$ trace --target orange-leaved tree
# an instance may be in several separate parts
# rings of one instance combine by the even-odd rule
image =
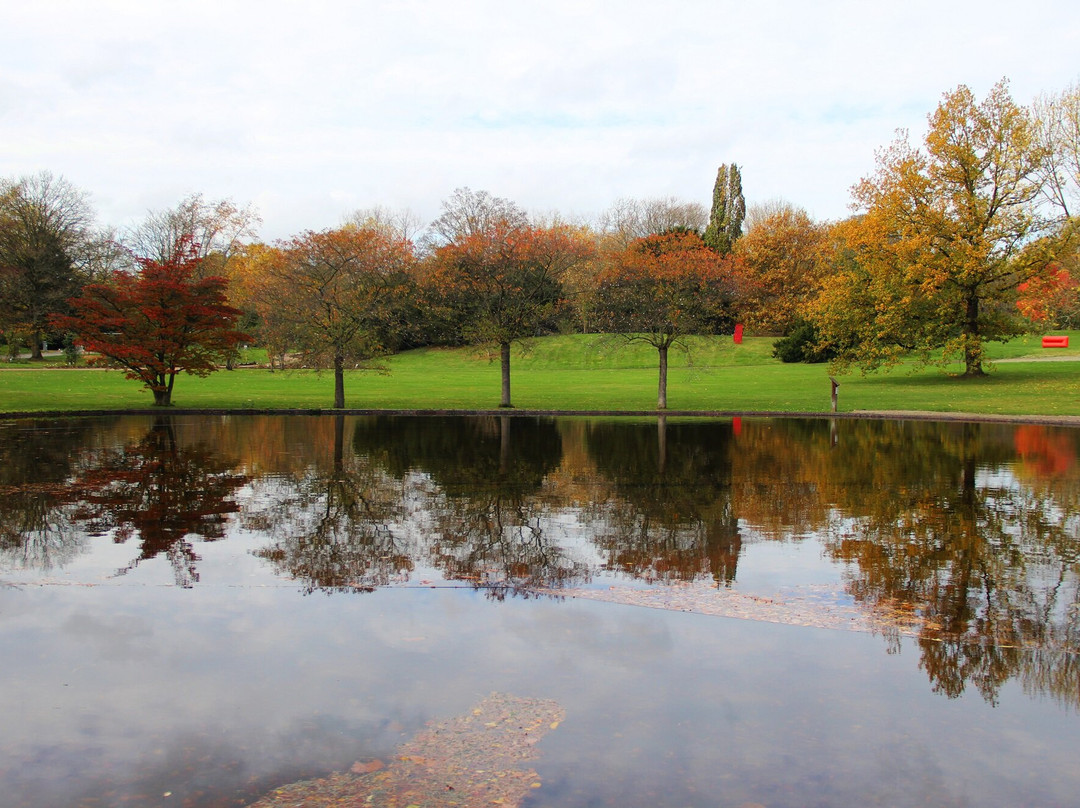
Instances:
[[[189,237],[182,237],[171,257],[164,261],[136,258],[137,271],[114,271],[110,282],[84,286],[81,296],[69,300],[73,313],[52,317],[52,327],[77,334],[77,344],[123,368],[126,377],[143,382],[153,393],[155,406],[171,406],[175,377],[181,372],[203,377],[218,369],[235,347],[250,338],[234,327],[240,311],[226,304],[226,279],[215,276],[196,278],[200,260]]]
[[[334,374],[334,408],[344,408],[344,371],[347,363],[354,366],[392,350],[403,326],[402,309],[407,305],[413,281],[414,256],[412,243],[372,228],[349,225],[335,230],[305,233],[279,245],[279,252],[266,255],[261,279],[256,279],[256,307],[265,322],[273,327],[274,332],[300,353],[306,363],[321,367],[332,367]]]
[[[567,226],[538,227],[504,217],[436,249],[426,281],[433,300],[437,300],[444,319],[454,319],[459,324],[461,341],[499,345],[501,365],[501,407],[511,407],[510,370],[510,348],[512,343],[554,329],[556,317],[563,302],[563,278],[576,266],[590,259],[594,248],[591,240],[575,229]]]
[[[827,227],[813,221],[804,209],[785,202],[778,202],[751,208],[746,231],[735,244],[735,254],[740,258],[749,286],[741,307],[745,321],[750,327],[769,332],[787,333],[808,315],[808,303],[816,296],[822,279],[827,272],[825,257]]]
[[[686,346],[687,336],[726,333],[734,326],[740,275],[737,258],[720,255],[706,245],[697,232],[675,231],[638,239],[613,257],[611,264],[599,277],[595,295],[594,322],[600,331],[619,335],[630,341],[642,341],[657,348],[659,360],[658,410],[667,408],[668,352],[673,345]]]

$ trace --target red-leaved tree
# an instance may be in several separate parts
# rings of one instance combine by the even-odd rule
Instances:
[[[153,393],[155,406],[170,406],[176,374],[181,372],[204,377],[218,368],[238,343],[251,339],[234,328],[241,311],[226,304],[226,279],[219,277],[195,278],[200,261],[190,239],[183,239],[171,258],[165,261],[137,259],[138,271],[114,273],[110,283],[85,285],[82,295],[69,301],[73,314],[51,318],[53,327],[77,334],[77,343],[87,351],[101,355],[122,368],[128,378],[143,382]]]

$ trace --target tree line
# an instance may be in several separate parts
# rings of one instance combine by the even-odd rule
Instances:
[[[658,408],[665,408],[667,352],[691,334],[726,334],[740,321],[751,333],[778,336],[777,355],[786,360],[821,361],[872,369],[913,356],[924,364],[963,361],[967,376],[985,373],[985,343],[1033,330],[1079,324],[1077,210],[1080,199],[1080,84],[1022,107],[1013,100],[1003,79],[981,101],[964,85],[944,94],[918,147],[902,132],[876,155],[876,170],[853,187],[853,216],[823,223],[789,202],[776,200],[746,207],[738,165],[720,166],[710,207],[673,198],[618,201],[593,223],[530,215],[511,200],[461,187],[443,201],[441,216],[425,227],[411,212],[375,208],[354,212],[336,228],[302,233],[269,245],[256,239],[259,219],[254,209],[194,195],[121,234],[97,228],[87,195],[48,172],[0,183],[0,334],[13,353],[26,345],[35,359],[48,341],[99,353],[153,390],[156,404],[169,405],[176,373],[207,373],[231,362],[237,345],[255,341],[267,349],[273,367],[291,363],[334,369],[334,407],[344,407],[345,369],[366,366],[389,352],[427,345],[486,344],[498,349],[502,369],[501,406],[511,407],[510,346],[516,341],[558,332],[604,332],[646,342],[658,350]]]

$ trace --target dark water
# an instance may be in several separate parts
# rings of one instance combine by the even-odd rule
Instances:
[[[466,712],[491,691],[559,701],[567,717],[539,743],[533,806],[1070,806],[1080,804],[1080,472],[1076,463],[1080,432],[1053,427],[809,420],[677,421],[186,416],[0,422],[0,806],[239,806],[291,780],[346,768],[359,759],[392,760],[395,747],[430,722]],[[658,587],[775,602],[819,597],[874,623],[875,632],[778,623],[635,606],[633,594]],[[631,593],[621,604],[558,595],[578,591]]]

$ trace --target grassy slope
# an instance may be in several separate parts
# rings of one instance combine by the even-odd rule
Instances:
[[[911,372],[906,368],[864,376],[854,373],[840,377],[840,410],[920,410],[1021,414],[1080,415],[1080,362],[1011,361],[998,363],[986,379],[962,379],[936,369]],[[647,346],[581,335],[541,339],[515,353],[512,370],[513,400],[518,409],[647,410],[655,408],[657,375],[655,350]],[[681,410],[828,411],[830,384],[826,365],[784,365],[771,358],[772,339],[750,338],[741,346],[733,346],[729,338],[699,341],[690,367],[682,354],[673,353],[669,385],[669,408]],[[357,408],[445,409],[491,409],[498,403],[499,367],[487,354],[473,350],[424,349],[395,356],[387,362],[388,373],[350,371],[346,381],[346,406]],[[35,369],[23,372],[13,368],[0,371],[0,412],[70,409],[145,408],[152,402],[148,393],[115,371]],[[178,407],[267,408],[328,408],[332,400],[332,375],[302,371],[274,373],[254,368],[219,372],[205,379],[184,376],[178,379],[173,403]],[[1080,360],[1080,335],[1072,334],[1075,349],[1043,350],[1035,337],[989,348],[994,358],[1070,356]]]

